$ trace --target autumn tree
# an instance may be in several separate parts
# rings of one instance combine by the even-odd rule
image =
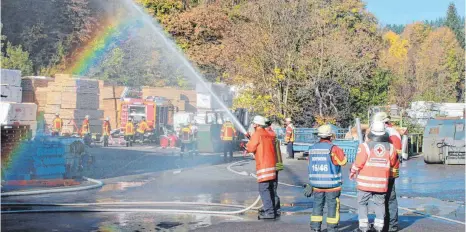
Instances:
[[[432,31],[422,45],[418,54],[419,58],[416,64],[416,99],[423,100],[441,102],[456,102],[457,98],[456,86],[461,79],[464,79],[464,51],[460,46],[453,32],[448,27],[443,27]]]

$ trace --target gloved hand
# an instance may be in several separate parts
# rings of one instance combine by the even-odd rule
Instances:
[[[311,197],[313,192],[313,189],[311,185],[310,184],[306,184],[304,187],[304,196],[307,197]]]
[[[350,180],[354,180],[356,177],[356,172],[350,172],[349,178]]]
[[[251,138],[249,137],[251,137],[249,133],[245,133],[244,136],[249,139]]]
[[[284,168],[284,167],[283,163],[277,162],[276,165],[276,170],[279,171],[283,170]]]

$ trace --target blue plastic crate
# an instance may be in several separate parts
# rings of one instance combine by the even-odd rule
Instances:
[[[62,174],[66,172],[65,167],[64,165],[49,165],[47,166],[41,166],[35,167],[35,175],[38,176],[48,175],[57,174]]]
[[[35,158],[33,162],[34,167],[40,166],[55,165],[65,165],[65,159],[64,157],[56,156],[54,157],[45,157]]]
[[[334,140],[333,143],[334,144],[341,148],[344,152],[347,158],[348,162],[352,163],[353,162],[354,162],[359,144],[360,143],[356,140]]]

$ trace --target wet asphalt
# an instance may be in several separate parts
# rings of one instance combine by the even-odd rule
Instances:
[[[162,201],[206,202],[250,206],[257,197],[257,184],[253,178],[233,173],[226,169],[230,164],[245,158],[238,154],[233,158],[225,160],[221,154],[201,154],[201,156],[180,158],[177,150],[163,149],[147,146],[138,146],[133,148],[117,147],[90,149],[96,160],[91,169],[87,171],[86,176],[104,181],[104,186],[97,189],[76,192],[17,197],[3,197],[1,202],[54,203]],[[215,206],[158,205],[106,206],[106,208],[118,208],[124,212],[83,213],[79,212],[11,214],[2,214],[1,225],[5,231],[196,231],[309,231],[309,218],[312,207],[312,198],[305,198],[300,188],[280,185],[279,192],[281,199],[283,215],[275,221],[258,221],[256,211],[249,211],[243,214],[230,216],[224,215],[125,212],[125,209],[171,209],[194,210],[234,211],[239,209]],[[465,221],[464,191],[465,181],[464,166],[426,165],[421,157],[415,157],[402,164],[400,176],[396,183],[399,205],[407,210],[400,210],[400,223],[401,231],[465,231],[464,224],[446,220]],[[351,231],[357,229],[357,215],[355,193],[355,183],[347,179],[349,164],[343,171],[344,180],[341,213],[340,231]],[[296,160],[285,160],[285,170],[279,173],[279,181],[287,184],[300,185],[306,182],[307,176],[306,161]],[[244,164],[232,166],[232,170],[254,172],[254,161],[249,161]],[[46,207],[9,208],[11,209],[51,209]],[[76,210],[80,207],[59,207],[60,210]],[[434,215],[445,219],[435,218],[428,215]],[[10,210],[2,206],[2,211]]]

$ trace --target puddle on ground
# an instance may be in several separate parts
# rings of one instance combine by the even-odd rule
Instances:
[[[177,222],[171,222],[163,221],[165,222],[161,222],[156,225],[158,227],[164,229],[170,229],[174,227],[176,227],[182,225],[183,225],[183,223]]]
[[[118,183],[113,183],[105,184],[99,191],[99,192],[103,192],[119,190],[124,190],[128,188],[137,187],[139,187],[147,183],[148,182],[116,182]]]

